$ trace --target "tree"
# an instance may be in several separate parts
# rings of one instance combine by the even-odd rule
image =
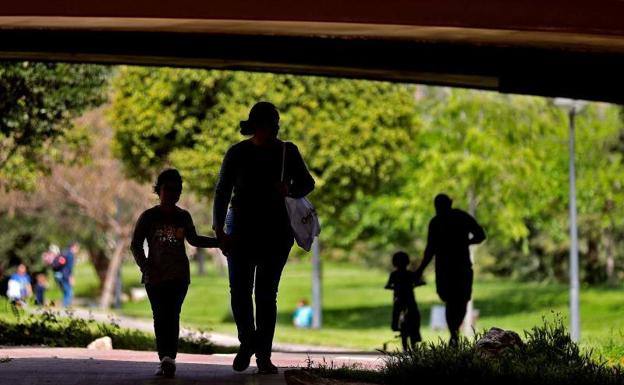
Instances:
[[[419,111],[425,123],[404,167],[396,173],[397,190],[394,186],[378,195],[367,197],[347,208],[348,220],[355,224],[343,239],[348,247],[363,241],[374,256],[399,248],[405,248],[419,255],[424,246],[428,220],[434,215],[432,203],[434,195],[444,191],[454,198],[457,206],[474,213],[488,231],[489,239],[485,247],[481,247],[477,266],[494,274],[536,279],[563,279],[567,278],[568,232],[567,223],[568,185],[567,116],[548,99],[463,90],[428,89],[429,93],[419,102]],[[621,152],[611,150],[618,140],[621,124],[615,107],[602,104],[591,104],[578,119],[577,146],[579,210],[585,282],[602,281],[608,258],[614,259],[617,247],[612,235],[621,232],[623,190],[621,184],[621,176],[624,169]]]
[[[102,253],[98,257],[107,256],[106,261],[96,260],[97,251],[91,253],[94,266],[102,283],[101,307],[108,308],[112,301],[118,270],[129,247],[135,221],[141,210],[147,208],[150,202],[154,201],[148,187],[123,177],[121,163],[111,155],[112,130],[104,121],[101,110],[94,110],[79,119],[80,123],[87,126],[92,139],[92,145],[89,153],[90,161],[80,165],[56,165],[46,183],[45,190],[64,203],[76,207],[83,216],[91,220],[95,226],[105,238],[107,246],[107,253]]]
[[[38,237],[46,240],[37,243],[39,251],[30,253],[38,256],[52,242],[78,240],[84,245],[100,282],[102,293],[102,306],[109,307],[118,270],[124,256],[128,254],[129,242],[135,221],[141,211],[157,200],[149,188],[123,176],[121,163],[111,155],[112,129],[105,123],[101,108],[89,112],[74,121],[72,136],[81,131],[86,140],[79,163],[61,160],[50,166],[49,174],[39,179],[32,192],[13,191],[0,201],[0,206],[7,212],[13,212],[13,217],[21,223],[30,223],[48,236]],[[74,150],[61,146],[60,151],[68,157],[75,157]],[[32,252],[32,246],[25,251]],[[35,236],[40,233],[31,231]]]
[[[166,164],[179,169],[191,188],[201,196],[211,199],[222,159],[228,147],[242,138],[238,132],[239,121],[246,118],[250,107],[257,101],[268,100],[276,104],[281,112],[281,136],[295,142],[300,148],[317,182],[313,200],[325,219],[334,216],[360,195],[373,194],[391,181],[393,171],[404,159],[403,154],[416,134],[419,124],[414,114],[414,87],[380,82],[346,80],[315,77],[237,72],[123,67],[113,81],[113,99],[109,119],[116,131],[115,138],[116,153],[125,164],[127,173],[138,180],[148,180]],[[334,222],[326,220],[326,235]]]
[[[149,180],[163,165],[178,167],[191,188],[200,196],[210,200],[222,157],[228,146],[239,140],[238,125],[254,102],[265,99],[274,102],[282,113],[282,136],[297,143],[317,181],[317,189],[311,197],[319,209],[323,225],[324,255],[380,263],[380,256],[400,247],[418,255],[424,246],[428,220],[433,216],[432,198],[442,190],[454,197],[457,206],[474,213],[487,230],[490,241],[479,249],[478,268],[497,275],[536,279],[565,279],[567,272],[568,236],[567,221],[568,134],[566,114],[548,99],[477,91],[398,85],[389,83],[236,72],[123,67],[113,82],[114,96],[109,118],[115,129],[115,152],[122,160],[128,174],[139,180]],[[624,170],[621,147],[622,124],[616,107],[592,103],[578,119],[577,144],[579,211],[584,281],[596,283],[623,271],[622,240],[624,197],[620,178]]]
[[[72,119],[78,116],[85,110],[100,104],[106,99],[106,88],[108,69],[102,66],[55,63],[3,62],[0,66],[0,179],[3,190],[32,188],[40,175],[59,154],[55,152],[55,143],[68,139],[66,135],[71,131]]]

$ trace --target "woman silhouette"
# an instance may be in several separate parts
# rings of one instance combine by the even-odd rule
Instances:
[[[215,193],[213,225],[222,249],[228,258],[228,264],[232,312],[237,326],[240,349],[233,362],[233,370],[244,371],[249,365],[251,356],[255,353],[259,373],[277,373],[277,368],[271,362],[271,352],[276,320],[276,300],[280,277],[294,240],[284,199],[287,196],[298,198],[305,196],[313,190],[314,182],[296,146],[278,139],[279,114],[275,106],[268,102],[259,102],[252,107],[248,120],[240,122],[241,133],[252,137],[232,146],[224,157]],[[254,320],[252,293],[255,289],[256,312]],[[284,179],[281,179],[282,162],[284,162]]]

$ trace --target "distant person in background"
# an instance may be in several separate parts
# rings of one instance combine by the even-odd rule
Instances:
[[[408,351],[409,347],[414,348],[416,344],[422,340],[420,332],[421,317],[414,294],[414,287],[424,285],[424,283],[416,273],[407,269],[410,262],[408,254],[402,251],[397,251],[392,258],[392,263],[395,269],[391,273],[385,288],[393,291],[393,308],[391,326],[391,330],[401,332],[402,346],[404,351]]]
[[[36,305],[41,306],[45,306],[45,293],[48,287],[47,275],[45,271],[40,271],[34,274],[35,280],[33,287],[35,297],[35,301]]]
[[[76,254],[79,252],[79,246],[78,242],[72,241],[65,251],[55,257],[52,263],[52,267],[54,271],[54,277],[63,294],[63,307],[69,307],[72,305],[73,297],[73,287],[75,283],[73,272]]]
[[[35,281],[33,288],[35,295],[35,301],[37,305],[41,306],[45,305],[45,293],[49,287],[48,280],[47,271],[43,270],[35,274]],[[53,269],[53,271],[62,269],[59,258],[61,255],[60,249],[56,244],[51,244],[48,249],[41,254],[41,260],[44,265],[45,266]],[[54,268],[56,265],[56,270]]]
[[[452,200],[445,194],[438,194],[434,200],[436,214],[429,224],[427,245],[424,254],[423,260],[416,273],[421,277],[424,271],[435,255],[436,288],[440,299],[445,302],[447,323],[450,333],[450,344],[456,346],[458,342],[460,326],[465,316],[467,304],[471,300],[473,280],[473,272],[469,246],[483,242],[486,238],[484,230],[471,215],[463,211],[452,207]]]
[[[25,305],[27,300],[32,294],[31,279],[28,274],[26,266],[21,262],[17,267],[16,272],[11,275],[8,282],[7,296],[12,303],[20,306]]]
[[[61,254],[60,248],[56,245],[55,244],[51,244],[48,249],[41,254],[41,258],[44,265],[52,267],[53,264],[57,256]]]
[[[154,186],[154,192],[159,196],[160,204],[143,212],[136,223],[131,244],[131,251],[142,273],[142,282],[145,286],[152,309],[156,342],[160,364],[156,372],[157,376],[174,377],[176,369],[175,359],[178,351],[179,323],[181,308],[190,283],[190,267],[184,241],[186,239],[190,245],[199,248],[214,248],[219,246],[216,238],[201,236],[197,234],[190,212],[177,206],[183,187],[182,177],[176,169],[169,169],[160,173]],[[147,241],[149,253],[146,258],[144,250],[144,241]]]
[[[295,327],[302,328],[311,328],[313,323],[313,310],[306,299],[301,299],[298,303],[295,311],[293,315],[293,323]]]

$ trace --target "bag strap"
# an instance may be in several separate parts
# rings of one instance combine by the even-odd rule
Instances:
[[[282,145],[282,155],[281,174],[280,181],[283,182],[284,182],[284,176],[286,157],[286,142],[284,141]]]

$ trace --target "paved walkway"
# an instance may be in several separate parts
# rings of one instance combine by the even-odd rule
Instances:
[[[175,379],[164,379],[153,376],[157,361],[155,353],[124,350],[98,351],[81,348],[61,348],[20,347],[16,348],[0,348],[0,385],[58,384],[67,385],[81,384],[96,385],[182,384],[211,384],[285,385],[283,374],[284,368],[306,366],[308,361],[333,363],[337,365],[348,364],[357,364],[371,368],[378,367],[382,362],[378,355],[364,355],[332,353],[325,354],[277,353],[273,354],[273,360],[281,369],[278,375],[257,375],[253,366],[244,373],[232,372],[231,365],[234,354],[201,355],[189,354],[179,354],[177,359],[178,369]]]
[[[118,325],[124,328],[136,329],[153,333],[153,324],[151,320],[140,319],[136,318],[121,316],[116,314],[103,312],[102,311],[82,308],[77,308],[72,310],[73,316],[85,319],[92,319],[103,322],[110,322],[112,317]],[[357,351],[339,347],[306,345],[274,342],[272,351],[279,352],[312,353],[362,353]],[[193,329],[183,328],[180,333],[181,337],[190,336],[197,336],[201,334],[217,345],[227,347],[238,347],[239,343],[238,339],[234,336],[220,333],[209,332],[201,333]]]
[[[273,362],[281,368],[279,375],[255,375],[255,365],[252,359],[252,367],[243,373],[236,373],[230,368],[235,354],[215,354],[211,355],[179,354],[177,358],[178,368],[176,379],[164,379],[153,376],[157,363],[156,352],[146,352],[125,350],[99,351],[82,348],[10,347],[0,347],[0,385],[60,384],[65,385],[84,384],[88,385],[145,384],[206,384],[285,385],[283,374],[284,368],[305,367],[310,362],[332,364],[339,366],[345,364],[373,368],[379,367],[383,362],[381,356],[374,352],[362,352],[348,351],[343,348],[279,343],[274,343]],[[153,332],[152,320],[139,319],[101,312],[97,310],[78,308],[72,311],[74,317],[110,322],[112,317],[121,327]],[[216,344],[222,346],[238,346],[238,340],[230,335],[209,332],[205,336]],[[183,329],[180,335],[193,336],[200,332],[190,329]]]

